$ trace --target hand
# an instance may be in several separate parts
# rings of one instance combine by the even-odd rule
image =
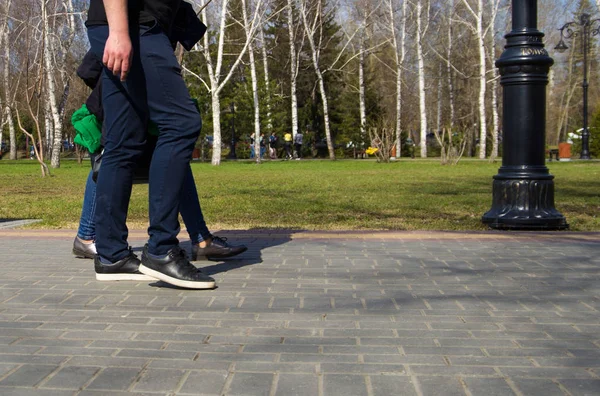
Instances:
[[[111,32],[106,42],[103,58],[103,62],[106,66],[114,75],[119,77],[121,81],[125,81],[130,69],[133,53],[131,40],[128,33],[113,33]]]

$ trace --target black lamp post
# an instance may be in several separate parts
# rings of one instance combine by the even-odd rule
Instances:
[[[568,40],[574,37],[581,37],[582,41],[582,50],[584,58],[583,65],[584,73],[582,86],[583,88],[583,118],[582,149],[580,158],[585,160],[590,159],[589,146],[588,111],[588,60],[587,60],[590,49],[590,45],[591,37],[600,34],[600,23],[596,24],[600,19],[591,20],[591,15],[584,13],[579,16],[579,21],[572,21],[567,23],[560,28],[561,36],[560,42],[554,49],[561,53],[569,49],[564,40]],[[579,30],[572,30],[578,26]]]
[[[506,35],[507,43],[503,53],[496,63],[500,70],[501,82],[503,89],[503,149],[502,166],[494,177],[492,208],[483,215],[482,221],[494,229],[521,229],[534,230],[567,229],[568,225],[563,215],[554,208],[554,178],[545,165],[545,138],[546,92],[549,70],[553,62],[544,48],[543,41],[544,34],[537,30],[537,0],[512,0],[512,31]]]
[[[230,151],[227,157],[227,159],[237,160],[236,149],[235,127],[235,103],[232,101],[230,105],[230,111],[232,115],[231,124],[231,136]]]

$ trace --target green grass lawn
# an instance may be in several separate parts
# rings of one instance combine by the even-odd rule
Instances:
[[[192,166],[207,223],[213,229],[286,228],[315,230],[485,230],[479,218],[491,207],[493,177],[501,164],[466,159],[456,166],[441,166],[437,160],[404,160],[389,164],[380,164],[373,161],[333,161],[316,161],[267,162],[259,166],[249,162],[227,162],[218,167],[194,162]],[[75,228],[79,218],[85,181],[89,170],[89,162],[79,165],[72,161],[64,161],[60,169],[52,170],[52,177],[41,178],[38,164],[30,160],[11,161],[1,160],[0,165],[0,218],[34,218],[44,220],[33,227],[44,228]],[[557,209],[566,216],[572,231],[600,231],[600,162],[578,162],[562,163],[552,162],[547,165],[555,178],[555,200]],[[147,223],[147,185],[136,185],[133,190],[129,219],[131,228],[144,228]]]

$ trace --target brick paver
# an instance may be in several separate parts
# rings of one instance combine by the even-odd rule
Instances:
[[[600,395],[600,233],[456,233],[232,232],[224,234],[251,247],[242,257],[224,262],[198,262],[202,269],[216,278],[219,287],[212,291],[193,291],[174,288],[158,282],[95,282],[92,262],[71,257],[71,231],[0,231],[0,395],[263,395],[267,396],[432,395]],[[132,243],[138,251],[143,245],[142,232],[132,232]]]

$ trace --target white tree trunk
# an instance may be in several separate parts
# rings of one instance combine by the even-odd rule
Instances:
[[[262,55],[263,67],[264,71],[265,89],[266,99],[265,97],[267,113],[266,115],[267,129],[268,136],[273,130],[273,125],[271,104],[270,83],[269,71],[268,60],[268,56],[264,34],[262,27],[259,30],[260,40],[262,44],[261,51]]]
[[[290,68],[291,102],[292,133],[294,139],[298,131],[298,114],[297,91],[298,64],[297,60],[295,44],[294,22],[293,13],[294,8],[293,5],[293,0],[287,0],[288,8],[287,16],[290,46]]]
[[[440,62],[438,70],[438,76],[437,99],[436,130],[439,134],[442,128],[442,100],[443,92],[442,94],[443,89],[442,78],[443,77],[442,70],[442,65]]]
[[[427,144],[426,140],[427,130],[427,115],[426,102],[425,79],[425,73],[423,49],[423,41],[422,43],[423,35],[423,5],[421,0],[417,0],[417,27],[416,31],[418,70],[419,101],[420,119],[420,151],[422,159],[427,157]]]
[[[451,64],[451,59],[453,48],[453,31],[452,18],[448,18],[447,45],[446,61],[447,77],[448,90],[449,102],[449,112],[450,110],[449,118],[450,132],[452,132],[454,128],[455,120],[454,85],[453,72]],[[454,0],[450,0],[450,5],[451,15],[455,14],[454,13]]]
[[[327,143],[329,154],[330,160],[335,160],[335,153],[331,135],[330,127],[329,112],[328,100],[325,89],[324,81],[320,70],[316,72],[317,74],[319,85],[319,89],[323,104],[323,108],[325,129]]]
[[[255,151],[255,160],[257,164],[261,164],[260,141],[261,128],[260,123],[260,111],[258,89],[258,84],[254,52],[253,39],[248,20],[246,0],[242,0],[244,27],[249,44],[248,49],[251,78],[253,96],[254,114],[254,127],[255,139],[254,143]],[[249,0],[250,6],[251,8],[252,6],[251,0]]]
[[[395,60],[396,64],[396,138],[396,157],[401,158],[401,139],[402,123],[401,119],[402,113],[402,74],[405,55],[405,44],[407,12],[407,0],[402,0],[401,38],[400,48],[399,45],[396,33],[395,16],[395,6],[393,0],[388,0],[388,8],[390,23],[389,29],[391,34]]]
[[[262,0],[257,0],[251,21],[249,22],[250,32],[242,49],[238,54],[225,77],[220,76],[223,63],[226,22],[228,11],[229,0],[223,0],[221,4],[220,17],[220,23],[218,31],[217,50],[217,61],[216,66],[213,66],[208,33],[204,37],[203,52],[206,62],[211,85],[210,89],[211,93],[213,124],[213,144],[212,165],[220,165],[221,159],[221,141],[222,143],[220,120],[220,93],[229,81],[248,50],[251,43],[255,36],[257,27],[260,26],[260,13]],[[206,22],[208,19],[205,7],[202,12],[202,19]],[[203,0],[201,6],[206,5],[206,0]]]
[[[304,26],[306,31],[306,35],[311,49],[311,56],[317,79],[319,86],[319,92],[322,100],[322,104],[326,137],[330,160],[335,160],[335,154],[331,134],[330,125],[328,100],[325,88],[324,80],[318,59],[319,57],[319,49],[315,42],[314,36],[317,19],[322,11],[320,4],[315,14],[315,20],[313,24],[309,26],[305,0],[301,0],[301,5],[300,7]]]
[[[487,71],[486,60],[486,55],[485,40],[483,28],[483,0],[478,0],[478,6],[476,22],[477,24],[477,39],[479,47],[479,59],[480,63],[479,67],[480,75],[479,74],[480,83],[479,102],[480,144],[479,159],[486,159],[487,130],[486,107],[486,98],[487,82],[486,75]]]
[[[364,43],[366,32],[366,21],[364,21],[362,32],[362,36],[360,40],[359,55],[359,101],[360,121],[360,125],[361,143],[364,143],[366,138],[366,125],[367,121],[366,116],[366,107],[365,98],[366,96],[365,91],[366,91],[364,74],[365,60],[365,52]]]
[[[44,66],[46,73],[47,87],[47,97],[49,102],[53,125],[53,138],[51,164],[53,168],[60,168],[60,152],[62,141],[62,125],[56,99],[56,90],[53,72],[54,70],[51,51],[52,45],[50,36],[49,21],[46,0],[41,0],[42,14],[42,21],[44,29],[42,33],[44,46],[43,55]]]
[[[7,104],[5,108],[5,113],[6,121],[9,127],[9,136],[10,154],[9,158],[12,160],[17,160],[16,134],[14,121],[10,107]]]
[[[220,111],[221,111],[220,102],[220,98],[218,92],[214,91],[211,96],[213,119],[213,139],[212,150],[213,150],[212,157],[211,165],[220,165],[221,157],[221,145],[222,141],[221,136]]]
[[[10,81],[10,64],[9,60],[11,59],[9,34],[8,17],[11,6],[11,0],[7,0],[5,4],[5,11],[6,15],[3,24],[2,31],[3,39],[2,44],[4,48],[3,71],[4,101],[4,107],[5,121],[9,127],[9,139],[10,153],[9,157],[12,161],[17,159],[17,154],[16,133],[11,108],[12,103]]]
[[[492,85],[492,106],[493,128],[493,145],[492,150],[491,159],[494,160],[498,157],[499,153],[499,129],[500,127],[498,103],[498,85],[497,72],[494,68],[493,75],[494,77]]]
[[[499,87],[498,80],[498,70],[494,67],[491,68],[492,76],[492,115],[493,129],[492,133],[493,141],[492,150],[490,158],[491,160],[495,160],[499,154],[499,137],[500,119],[498,105],[498,91]],[[496,42],[492,34],[490,49],[491,57],[492,61],[496,55]]]
[[[44,101],[44,133],[45,141],[43,142],[46,152],[51,153],[53,152],[54,133],[53,122],[50,106],[49,100]]]

